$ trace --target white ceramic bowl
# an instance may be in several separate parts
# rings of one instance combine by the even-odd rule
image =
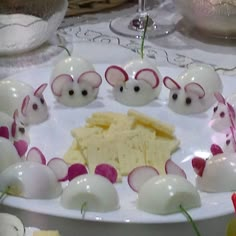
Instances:
[[[186,21],[195,27],[212,35],[220,37],[236,37],[236,0],[174,0],[177,8],[183,16],[185,21]]]
[[[61,23],[65,15],[67,8],[68,4],[67,0],[13,0],[1,0],[0,17],[0,55],[10,55],[24,52],[29,51],[38,47],[48,40],[57,29]]]

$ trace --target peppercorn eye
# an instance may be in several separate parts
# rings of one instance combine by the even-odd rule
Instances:
[[[68,92],[70,96],[73,96],[74,94],[74,90],[69,90]]]
[[[177,100],[178,96],[175,92],[172,96],[173,101],[174,100]]]
[[[139,92],[140,91],[140,87],[139,86],[135,86],[134,89],[135,92]]]
[[[84,96],[87,96],[88,94],[87,90],[82,90],[81,94]]]
[[[215,113],[218,109],[218,106],[217,106],[213,108],[213,112]]]
[[[192,101],[191,98],[187,97],[185,101],[186,103],[186,105],[190,105]]]
[[[123,86],[120,87],[120,92],[123,92]]]

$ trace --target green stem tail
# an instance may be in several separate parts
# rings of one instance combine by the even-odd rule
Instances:
[[[190,215],[189,214],[182,206],[181,204],[180,206],[179,206],[181,211],[187,218],[191,224],[197,236],[201,236],[201,235],[197,227],[197,226]]]
[[[143,60],[144,56],[144,42],[146,35],[147,28],[149,19],[149,16],[147,15],[145,23],[145,26],[144,31],[142,36],[141,49],[141,57]]]
[[[66,47],[62,45],[58,45],[58,47],[63,48],[67,53],[69,57],[71,57],[71,53],[70,52]]]
[[[87,208],[87,202],[84,202],[81,207],[81,212],[82,218],[84,218]]]

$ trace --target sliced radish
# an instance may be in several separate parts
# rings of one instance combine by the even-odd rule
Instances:
[[[9,139],[10,135],[9,137],[9,131],[8,127],[4,126],[1,126],[0,129],[0,137],[2,137],[8,139]]]
[[[187,179],[187,178],[186,174],[182,168],[181,168],[170,159],[168,159],[165,164],[165,170],[166,174],[172,174],[181,176]]]
[[[28,148],[28,143],[26,141],[22,140],[17,140],[19,141],[14,141],[13,145],[14,145],[20,157],[22,157],[26,152]]]
[[[223,153],[223,152],[222,148],[218,145],[216,144],[212,144],[210,148],[212,155],[215,155]]]
[[[148,166],[141,166],[133,169],[128,175],[128,183],[132,190],[136,192],[138,192],[140,188],[146,181],[155,176],[159,175],[159,173],[154,167]]]
[[[192,160],[192,165],[195,172],[198,176],[202,177],[203,173],[204,170],[206,165],[206,161],[203,159],[199,157],[194,157]]]
[[[236,193],[233,193],[231,196],[231,198],[234,208],[236,214]]]
[[[68,169],[68,180],[70,181],[76,177],[81,175],[86,174],[88,173],[87,169],[85,165],[78,163],[74,163],[76,164],[72,164]]]
[[[101,175],[102,176],[108,179],[111,183],[115,183],[117,180],[118,173],[117,172],[116,168],[115,168],[111,165],[109,164],[104,163],[97,165],[95,169],[95,174]]]
[[[52,158],[48,163],[47,166],[53,171],[56,176],[59,182],[60,181],[64,181],[68,180],[68,166],[66,162],[61,158],[55,157],[56,158]]]
[[[46,165],[46,159],[42,152],[36,147],[32,147],[28,152],[26,158],[26,160],[40,163],[44,165]]]

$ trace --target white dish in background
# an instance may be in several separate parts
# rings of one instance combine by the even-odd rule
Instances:
[[[86,107],[71,109],[56,103],[49,87],[45,90],[45,98],[49,106],[50,117],[49,120],[39,125],[33,126],[30,129],[31,146],[37,146],[45,155],[48,160],[56,156],[62,157],[66,150],[71,144],[72,138],[70,134],[70,130],[75,127],[84,126],[86,118],[96,111],[108,111],[122,112],[126,113],[129,107],[120,104],[113,99],[110,94],[111,88],[104,79],[97,99]],[[194,183],[195,179],[195,175],[191,165],[191,159],[193,155],[208,155],[212,142],[211,138],[212,130],[207,127],[212,113],[212,108],[207,113],[191,116],[184,116],[173,113],[167,106],[167,99],[168,91],[163,87],[160,98],[150,104],[143,107],[136,107],[137,110],[164,121],[176,125],[176,134],[181,142],[181,147],[171,158],[184,169],[189,180]],[[124,177],[122,184],[116,184],[120,199],[120,209],[116,211],[105,213],[99,213],[85,212],[84,220],[94,221],[113,222],[154,223],[162,223],[185,222],[188,220],[180,213],[163,216],[146,213],[136,209],[135,202],[137,198],[137,194],[130,189]],[[49,200],[31,200],[10,196],[4,199],[2,204],[39,213],[75,219],[82,219],[81,211],[64,209],[60,204],[59,199]],[[189,210],[190,215],[196,220],[201,220],[225,215],[233,212],[233,208],[231,200],[231,193],[218,193],[216,194],[200,193],[203,207]],[[35,87],[44,82],[49,82],[50,75],[52,67],[33,69],[13,76],[10,78],[24,81]],[[232,78],[228,77],[222,77],[224,88],[223,95],[226,96],[234,92],[236,84]],[[182,69],[159,68],[162,75],[166,75],[176,78]],[[96,70],[103,76],[108,64],[95,64]]]

